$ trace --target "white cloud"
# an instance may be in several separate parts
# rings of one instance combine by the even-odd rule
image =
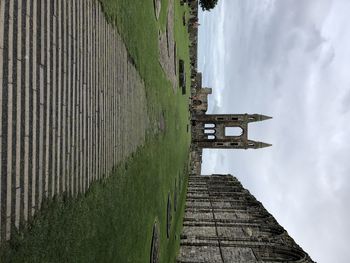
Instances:
[[[206,54],[205,67],[199,69],[204,72],[204,83],[212,87],[214,91],[212,101],[216,101],[215,106],[209,107],[211,112],[237,113],[242,112],[261,113],[275,116],[272,121],[256,124],[250,127],[250,138],[273,143],[273,148],[254,151],[205,151],[203,173],[231,173],[240,178],[243,184],[263,202],[266,207],[290,233],[293,238],[318,262],[346,262],[350,254],[345,247],[350,229],[347,219],[350,184],[349,174],[350,164],[347,159],[350,154],[350,145],[347,141],[350,133],[350,76],[348,72],[350,57],[350,29],[347,25],[350,21],[350,1],[340,0],[277,1],[271,0],[221,0],[217,13],[206,14],[200,17],[206,19],[200,34],[200,56]],[[209,51],[216,49],[217,53]]]

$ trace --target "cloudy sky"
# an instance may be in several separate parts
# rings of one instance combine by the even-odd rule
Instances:
[[[318,262],[349,262],[350,208],[350,0],[219,0],[219,4],[214,10],[200,14],[199,59],[199,70],[204,73],[204,85],[214,88],[210,101],[209,113],[260,113],[273,116],[273,120],[252,124],[249,131],[249,138],[274,144],[271,148],[256,150],[224,151],[205,151],[202,174],[221,173],[231,173],[240,179],[244,186],[254,194],[298,243]]]

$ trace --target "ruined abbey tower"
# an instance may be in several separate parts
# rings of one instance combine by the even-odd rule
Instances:
[[[201,88],[201,74],[198,74],[193,90],[191,105],[191,129],[192,139],[191,166],[183,227],[180,243],[181,247],[177,262],[186,263],[213,262],[217,263],[234,262],[313,262],[307,253],[303,251],[276,220],[266,210],[260,202],[244,188],[238,180],[231,175],[217,175],[205,176],[201,175],[202,149],[257,149],[271,146],[271,144],[250,140],[248,136],[248,123],[264,121],[272,117],[258,114],[206,114],[208,106],[208,96],[213,91],[209,88]]]
[[[206,114],[208,106],[208,96],[213,91],[209,88],[201,88],[201,74],[198,73],[191,96],[191,128],[192,139],[191,166],[183,227],[180,244],[181,245],[178,262],[184,263],[215,262],[219,263],[232,262],[313,262],[307,253],[303,251],[289,235],[285,229],[279,225],[272,215],[268,213],[261,203],[243,187],[237,179],[231,175],[217,175],[205,176],[201,175],[202,149],[257,149],[271,146],[271,144],[250,140],[248,136],[248,123],[264,121],[272,117],[258,114]]]
[[[206,262],[215,263],[238,262],[313,262],[307,253],[290,237],[288,233],[250,192],[243,188],[239,180],[231,175],[217,175],[205,176],[201,175],[202,153],[203,149],[257,149],[271,146],[271,144],[250,140],[248,136],[248,128],[250,123],[264,121],[272,117],[258,114],[207,114],[208,104],[208,97],[212,92],[212,88],[202,87],[202,74],[196,71],[197,63],[197,54],[193,52],[191,59],[193,63],[191,78],[191,104],[190,102],[192,143],[191,150],[191,166],[183,225],[178,258],[178,263],[195,263]],[[198,38],[194,37],[193,42]],[[191,32],[196,32],[194,28]]]
[[[192,120],[192,140],[199,148],[224,148],[245,149],[252,148],[254,149],[272,146],[266,143],[253,141],[248,139],[248,123],[253,122],[262,121],[272,118],[267,116],[256,114],[215,114],[211,115],[203,114],[193,115]],[[230,128],[237,128],[240,134],[229,134]]]

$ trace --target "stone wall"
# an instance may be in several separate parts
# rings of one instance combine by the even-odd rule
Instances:
[[[192,114],[198,115],[199,114],[205,114],[208,109],[208,95],[212,93],[212,89],[210,88],[198,88],[196,91],[196,93],[192,95],[192,101],[191,108]]]
[[[198,54],[198,6],[198,0],[192,0],[187,2],[190,8],[190,17],[188,23],[188,28],[190,44],[189,49],[190,47],[190,53],[191,73],[191,78],[197,76],[198,60],[197,58]]]
[[[220,263],[227,262],[313,262],[310,258],[294,241],[272,216],[265,209],[240,183],[236,178],[230,175],[213,175],[211,176],[190,176],[187,196],[180,251],[177,262],[185,263],[214,262]]]

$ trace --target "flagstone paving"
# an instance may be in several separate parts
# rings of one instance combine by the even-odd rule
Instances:
[[[169,80],[171,81],[174,91],[176,91],[177,79],[176,74],[177,76],[176,67],[177,63],[176,58],[176,46],[174,34],[174,20],[175,18],[174,1],[170,0],[168,4],[166,29],[165,32],[159,33],[159,37],[158,41],[159,45],[159,60],[164,72]]]
[[[0,240],[8,240],[11,236],[11,229],[18,228],[30,219],[41,206],[44,199],[66,192],[71,196],[86,192],[93,181],[107,176],[114,166],[122,161],[144,143],[148,120],[144,85],[127,52],[125,45],[115,29],[106,21],[98,0],[0,0],[0,114],[1,118],[0,129]]]

